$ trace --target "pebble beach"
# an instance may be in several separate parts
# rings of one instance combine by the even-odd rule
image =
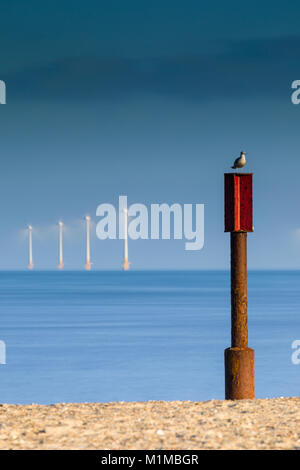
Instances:
[[[44,405],[8,405],[4,404],[0,406],[0,449],[95,449],[115,450],[144,449],[148,450],[173,449],[290,449],[300,449],[300,398],[278,398],[235,401],[179,402],[150,402],[87,403]]]

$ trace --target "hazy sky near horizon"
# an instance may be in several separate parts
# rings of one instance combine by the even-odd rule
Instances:
[[[73,270],[84,266],[84,235],[83,216],[88,212],[93,219],[92,254],[95,269],[118,269],[121,265],[123,245],[121,241],[98,241],[95,234],[97,204],[108,202],[116,205],[119,195],[128,195],[128,203],[205,203],[205,245],[200,252],[185,252],[184,241],[130,241],[129,250],[133,269],[213,269],[229,267],[229,235],[223,232],[223,176],[241,149],[248,152],[247,170],[254,172],[254,232],[249,237],[249,268],[300,268],[300,262],[300,157],[300,107],[291,103],[291,83],[300,78],[300,5],[298,1],[253,1],[246,4],[236,1],[120,1],[41,1],[1,0],[1,19],[0,78],[7,84],[7,105],[0,105],[1,169],[0,175],[1,219],[0,269],[24,269],[27,264],[27,244],[25,228],[30,222],[34,227],[34,259],[37,269],[56,268],[58,245],[56,222],[61,218],[65,223],[65,267]]]

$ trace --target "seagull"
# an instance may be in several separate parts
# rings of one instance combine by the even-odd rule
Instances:
[[[235,169],[243,168],[246,164],[246,153],[242,151],[240,154],[240,158],[239,156],[234,162],[234,165],[230,168]]]

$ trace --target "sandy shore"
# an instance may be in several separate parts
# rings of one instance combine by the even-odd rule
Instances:
[[[300,398],[280,398],[237,402],[221,401],[195,402],[164,402],[116,403],[102,404],[98,403],[70,404],[61,404],[45,406],[37,405],[0,405],[0,449],[7,449],[180,449],[300,449]]]

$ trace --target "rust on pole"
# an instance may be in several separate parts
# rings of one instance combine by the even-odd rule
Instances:
[[[248,330],[247,307],[247,232],[232,232],[231,234],[231,347],[246,348],[248,347]]]
[[[231,233],[231,341],[231,347],[225,350],[225,398],[230,400],[247,399],[254,399],[254,350],[248,347],[247,290],[247,232],[253,232],[252,195],[252,174],[240,173],[230,173],[225,175],[225,231]]]

